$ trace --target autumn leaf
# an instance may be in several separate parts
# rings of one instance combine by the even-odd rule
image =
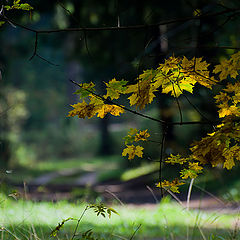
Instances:
[[[76,104],[71,105],[71,107],[75,108],[73,110],[69,112],[68,117],[72,117],[77,116],[84,119],[86,117],[91,118],[96,114],[96,110],[97,110],[94,104],[87,104],[83,99],[83,101]]]
[[[123,80],[119,81],[118,82],[115,78],[110,81],[108,82],[110,83],[105,83],[107,87],[106,90],[107,90],[107,94],[103,96],[106,98],[108,98],[108,97],[112,100],[117,99],[121,96],[119,95],[126,92],[127,86],[126,88],[127,81]]]
[[[219,74],[219,78],[221,81],[227,79],[228,76],[235,79],[238,75],[238,71],[240,70],[240,52],[233,54],[230,59],[226,59],[221,61],[219,65],[216,65],[212,73]]]
[[[107,113],[109,113],[115,116],[119,116],[122,113],[124,113],[124,109],[118,106],[114,105],[106,104],[101,105],[103,106],[98,106],[100,107],[96,110],[97,116],[98,117],[103,118],[105,117]]]
[[[75,94],[79,95],[80,99],[83,98],[91,96],[91,93],[95,92],[95,84],[91,82],[90,83],[86,83],[80,84],[79,85],[80,88],[76,91],[75,91],[74,95]]]
[[[165,161],[165,163],[168,163],[174,165],[174,164],[178,164],[182,165],[188,161],[190,159],[188,158],[182,158],[181,155],[178,154],[174,156],[175,155],[171,154],[170,155]]]
[[[237,82],[233,84],[229,83],[226,88],[222,90],[219,94],[214,97],[216,99],[216,103],[219,109],[219,117],[221,118],[232,115],[233,116],[240,117],[240,110],[239,106],[240,102],[240,83],[238,82]]]
[[[179,193],[179,186],[184,185],[184,183],[180,182],[177,178],[172,181],[171,182],[167,180],[162,181],[156,184],[156,187],[163,188],[165,188],[171,190],[172,192]]]
[[[235,160],[240,161],[240,157],[239,153],[240,149],[239,145],[240,141],[240,127],[239,123],[236,123],[229,117],[224,120],[223,124],[219,126],[213,134],[209,134],[208,136],[203,138],[199,141],[195,142],[190,149],[192,152],[192,158],[199,161],[203,165],[209,163],[214,167],[218,166],[220,163],[224,168],[231,169],[235,164]]]
[[[195,57],[190,60],[189,60],[185,57],[183,57],[183,59],[181,63],[181,73],[185,74],[184,75],[185,80],[190,83],[192,82],[193,86],[195,83],[193,82],[197,82],[201,85],[211,89],[212,87],[216,82],[216,80],[212,77],[210,77],[208,68],[210,64],[209,64],[205,61],[203,61],[203,58],[195,58]]]
[[[147,141],[147,140],[150,136],[151,135],[147,132],[148,130],[147,129],[143,131],[139,131],[139,133],[136,133],[134,140],[137,142],[138,141]]]
[[[145,70],[143,74],[139,75],[138,80],[139,80],[137,84],[127,86],[126,93],[132,93],[132,95],[128,98],[130,102],[130,105],[136,105],[140,110],[144,108],[146,104],[148,104],[152,102],[154,97],[155,97],[154,92],[157,91],[152,82],[153,77],[154,79],[155,73],[153,70]]]
[[[128,153],[128,159],[130,160],[134,159],[135,156],[141,157],[142,159],[143,151],[142,151],[144,148],[138,145],[138,146],[131,145],[127,145],[127,148],[124,149],[122,153],[122,156],[127,156]]]

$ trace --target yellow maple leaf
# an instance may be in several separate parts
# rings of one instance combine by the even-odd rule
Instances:
[[[150,136],[150,135],[147,131],[149,130],[146,130],[142,131],[138,132],[140,133],[136,133],[134,141],[135,139],[136,143],[138,141],[147,141],[147,140]]]
[[[119,81],[114,78],[110,81],[108,82],[110,83],[105,83],[107,87],[106,90],[107,90],[107,94],[103,96],[106,98],[110,97],[113,101],[113,99],[118,99],[120,96],[120,94],[125,93],[126,89],[126,87],[127,81],[122,80],[120,81]]]
[[[144,108],[146,104],[148,104],[152,102],[155,95],[152,93],[156,91],[156,89],[152,83],[152,79],[153,75],[149,73],[148,77],[144,78],[144,80],[139,80],[137,84],[131,85],[128,86],[126,92],[127,93],[132,93],[132,95],[128,98],[130,102],[130,106],[135,105],[140,108],[138,109],[142,109]]]
[[[191,81],[193,81],[192,83],[194,86],[195,82],[197,82],[202,85],[206,87],[211,89],[213,84],[215,84],[215,80],[214,78],[210,78],[208,68],[210,64],[209,64],[201,58],[195,58],[195,57],[190,60],[189,60],[185,57],[184,56],[181,65],[182,68],[181,73],[183,73],[186,80],[186,81],[191,83]]]
[[[203,168],[201,165],[200,167],[198,162],[190,162],[189,165],[189,169],[193,170],[199,173],[199,171],[200,173]]]
[[[173,154],[169,154],[171,155],[164,161],[167,163],[173,164],[171,165],[178,164],[183,165],[185,163],[190,159],[188,158],[184,158],[180,156],[182,155],[178,154],[174,156]]]
[[[222,118],[226,116],[232,115],[233,116],[240,117],[240,109],[239,105],[240,101],[240,83],[238,82],[237,82],[233,84],[228,84],[226,88],[213,98],[217,99],[216,100],[217,105],[219,109],[219,117]]]
[[[167,180],[162,181],[156,184],[156,187],[162,188],[160,187],[165,188],[171,190],[172,192],[179,193],[179,186],[184,185],[184,183],[180,182],[179,179],[175,178],[177,179],[175,179],[172,181],[171,182]]]
[[[203,138],[199,141],[194,143],[192,148],[190,149],[192,152],[192,158],[199,161],[202,165],[209,163],[214,167],[220,164],[227,169],[231,169],[235,165],[234,160],[240,160],[240,154],[239,156],[240,148],[239,144],[240,142],[240,128],[239,124],[234,121],[229,117],[225,117],[223,124],[219,125],[214,134],[211,134]]]
[[[80,118],[86,118],[84,117],[92,118],[96,113],[96,108],[94,104],[88,104],[84,101],[83,101],[76,104],[70,105],[74,108],[73,110],[69,112],[68,117],[73,117],[77,115]]]
[[[219,74],[219,78],[221,81],[225,79],[229,76],[234,79],[239,75],[238,72],[240,69],[240,52],[234,54],[229,58],[231,59],[225,59],[221,61],[219,65],[216,65],[213,71],[213,73]]]
[[[118,106],[114,105],[106,104],[101,104],[103,105],[98,105],[98,109],[96,110],[97,116],[98,117],[103,118],[105,117],[107,113],[109,113],[115,116],[119,116],[120,114],[124,112],[124,109]]]
[[[137,156],[142,158],[143,153],[142,149],[143,151],[144,148],[138,145],[137,146],[131,145],[127,145],[127,148],[124,149],[122,153],[122,156],[127,156],[128,153],[128,159],[130,160],[134,159],[135,156]]]
[[[225,159],[224,165],[223,167],[228,169],[228,170],[232,169],[233,166],[235,166],[235,162],[234,159],[238,160],[239,162],[240,160],[240,146],[236,145],[233,146],[229,148],[225,148],[223,152],[223,156],[225,156],[226,160]]]

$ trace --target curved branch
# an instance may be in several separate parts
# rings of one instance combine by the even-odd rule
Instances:
[[[194,16],[182,18],[178,18],[164,21],[158,23],[150,24],[137,25],[123,26],[119,26],[99,27],[83,27],[75,28],[55,29],[49,29],[37,30],[18,23],[13,21],[13,20],[8,19],[5,15],[3,18],[9,22],[19,27],[32,32],[42,34],[47,34],[65,32],[69,32],[90,31],[114,31],[125,30],[144,29],[158,27],[158,26],[177,23],[185,22],[193,20],[196,20],[210,18],[222,15],[229,13],[236,13],[240,11],[240,7],[235,9],[228,9],[210,14],[203,14],[198,16]]]

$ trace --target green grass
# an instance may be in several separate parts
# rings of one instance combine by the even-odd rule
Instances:
[[[235,224],[239,216],[232,214],[222,214],[193,211],[189,212],[177,204],[168,201],[164,201],[160,204],[153,207],[118,206],[112,206],[118,211],[119,215],[113,215],[110,219],[97,216],[91,209],[86,212],[80,224],[79,231],[82,232],[91,228],[96,235],[109,239],[120,239],[117,235],[129,239],[136,229],[141,225],[140,229],[137,231],[135,239],[152,239],[156,238],[167,239],[186,239],[187,228],[189,232],[189,239],[202,239],[201,230],[207,239],[212,233],[215,236],[220,236],[224,239],[229,239],[230,234],[234,229]],[[56,202],[58,203],[44,202],[34,202],[23,200],[12,200],[1,195],[0,224],[4,229],[0,235],[0,239],[51,239],[50,232],[64,219],[71,217],[78,219],[82,213],[86,205],[82,203]],[[59,234],[59,239],[69,239],[76,225],[76,221],[69,221],[64,225]],[[6,231],[11,231],[15,238]]]

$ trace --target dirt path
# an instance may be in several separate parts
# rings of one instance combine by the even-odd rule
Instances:
[[[156,203],[160,202],[161,198],[159,189],[147,187],[144,181],[144,177],[125,182],[110,182],[103,184],[97,182],[97,178],[98,176],[96,172],[88,172],[78,177],[70,184],[51,184],[55,179],[61,176],[68,177],[76,174],[81,170],[77,169],[68,169],[64,170],[45,174],[35,179],[28,184],[29,190],[28,197],[37,200],[52,200],[56,201],[64,199],[70,199],[73,189],[78,188],[90,187],[94,193],[102,196],[108,202],[116,201],[122,204],[131,204],[148,207],[156,207]],[[199,198],[199,196],[193,196],[189,204],[189,208],[194,209],[199,209],[209,211],[215,211],[223,213],[229,213],[231,212],[240,213],[240,203],[227,203],[213,196],[206,196]],[[181,200],[178,200],[182,206],[187,207],[186,196],[180,196]],[[40,190],[39,186],[44,186],[44,191]]]

